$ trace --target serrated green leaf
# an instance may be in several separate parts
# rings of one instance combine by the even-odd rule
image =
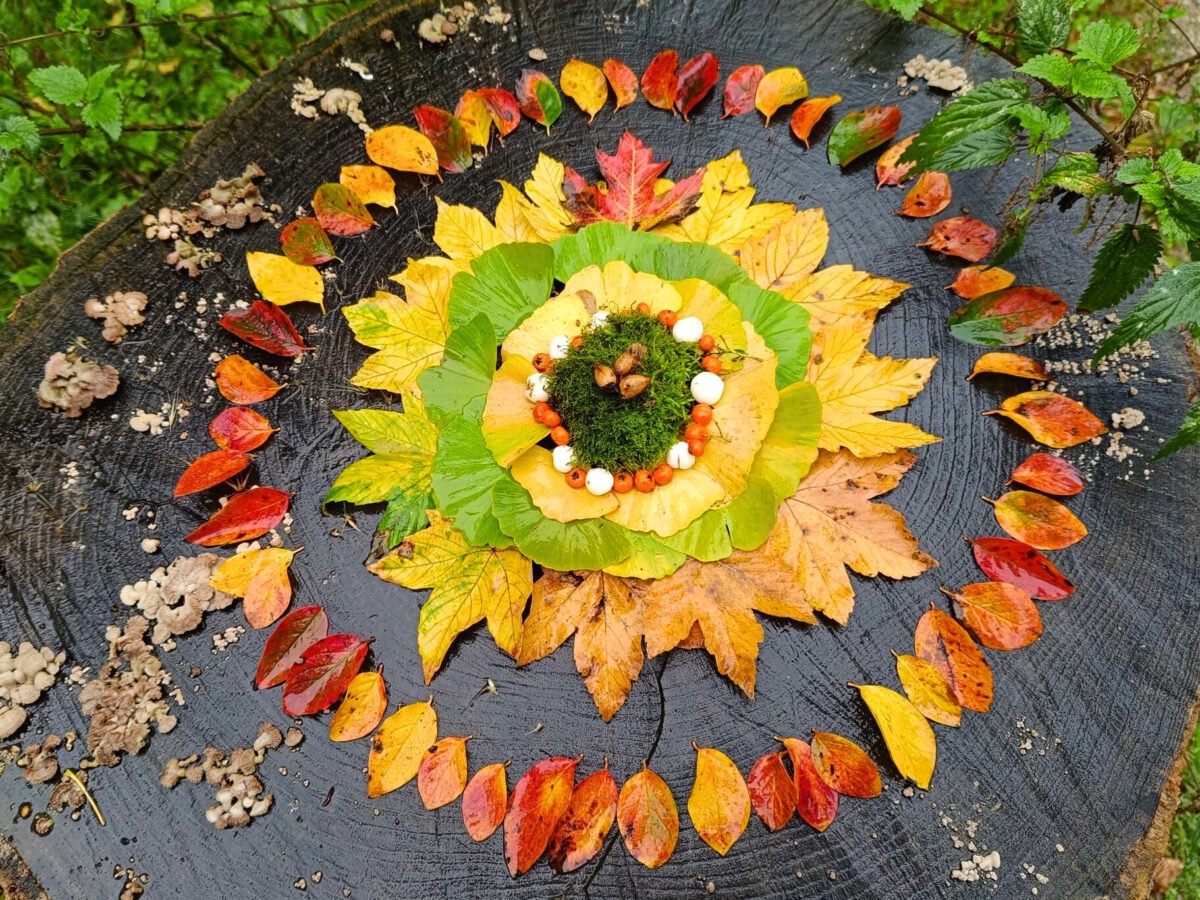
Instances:
[[[1047,82],[1055,86],[1064,87],[1070,84],[1074,67],[1070,59],[1056,54],[1042,54],[1032,58],[1016,70],[1021,73]]]
[[[1116,180],[1122,184],[1135,185],[1154,178],[1157,174],[1152,160],[1142,157],[1131,159],[1123,164],[1115,173]]]
[[[334,410],[333,414],[352,437],[373,454],[397,454],[422,451],[432,452],[437,443],[437,430],[425,415],[423,409],[415,398],[405,398],[405,412],[374,409],[346,410]]]
[[[114,141],[120,137],[122,126],[122,117],[123,111],[121,98],[113,91],[106,91],[95,100],[85,104],[80,114],[81,120],[87,125],[101,129]]]
[[[28,153],[36,152],[40,145],[41,141],[36,124],[28,117],[17,115],[0,118],[0,150],[7,151],[22,151]]]
[[[1070,127],[1070,118],[1067,112],[1047,106],[1039,106],[1029,103],[1016,108],[1014,112],[1018,122],[1029,132],[1029,149],[1031,154],[1044,153],[1050,142],[1065,135]]]
[[[1169,329],[1200,322],[1200,262],[1188,262],[1175,266],[1159,278],[1113,332],[1100,346],[1094,357],[1098,360],[1115,352],[1122,347]]]
[[[1020,0],[1017,7],[1017,28],[1019,36],[1019,47],[1023,55],[1029,56],[1044,53],[1051,48],[1065,46],[1071,32],[1071,15],[1073,4],[1062,0]]]
[[[1093,311],[1112,307],[1135,291],[1152,272],[1163,250],[1161,236],[1153,226],[1126,224],[1103,243],[1096,257],[1088,284],[1078,303],[1080,310]]]
[[[121,67],[117,64],[110,64],[97,71],[88,77],[86,86],[84,99],[91,101],[96,100],[101,94],[112,74]]]
[[[1029,100],[1029,87],[1027,83],[1014,79],[996,79],[982,84],[942,109],[920,132],[903,156],[902,161],[915,162],[918,170],[946,171],[989,165],[1002,160],[1013,152],[1012,136],[1015,131],[1014,109]]]
[[[1173,148],[1162,153],[1158,161],[1158,165],[1166,176],[1173,179],[1200,179],[1200,165],[1187,160],[1178,149]]]
[[[1192,446],[1200,444],[1200,404],[1195,404],[1188,412],[1178,432],[1162,446],[1152,459],[1158,460]]]
[[[1091,153],[1070,153],[1060,156],[1053,168],[1043,176],[1042,184],[1060,187],[1085,196],[1091,196],[1105,191],[1108,187],[1107,180],[1098,174],[1099,160]]]
[[[1075,49],[1076,58],[1091,61],[1105,68],[1109,68],[1136,52],[1140,44],[1140,40],[1134,27],[1125,21],[1106,19],[1088,23],[1081,33]]]
[[[1120,86],[1125,84],[1124,79],[1091,62],[1074,64],[1069,89],[1076,95],[1094,99],[1109,99],[1121,96]]]
[[[87,79],[76,67],[64,65],[33,69],[29,74],[29,81],[52,103],[71,105],[78,103],[84,99],[87,86]]]
[[[923,0],[888,0],[888,5],[891,10],[906,20],[912,20],[923,4]]]

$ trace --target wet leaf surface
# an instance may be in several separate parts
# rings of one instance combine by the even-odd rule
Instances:
[[[223,315],[219,322],[222,327],[258,349],[287,358],[294,358],[314,349],[305,344],[287,313],[277,305],[263,300],[255,300],[248,308],[232,310]]]
[[[766,117],[766,124],[769,125],[771,119],[779,110],[808,96],[808,87],[806,79],[799,69],[794,67],[783,67],[766,72],[758,82],[755,92],[755,108]]]
[[[462,814],[465,828],[472,839],[477,842],[485,841],[503,822],[508,806],[506,771],[507,763],[495,763],[482,767],[469,781],[462,795]]]
[[[746,783],[737,767],[727,755],[715,748],[701,747],[692,742],[697,754],[695,776],[688,802],[689,817],[701,838],[720,855],[724,856],[743,833],[749,821],[751,809],[751,799]]]
[[[797,793],[795,781],[784,765],[785,752],[778,751],[765,754],[756,761],[747,775],[746,781],[754,811],[769,831],[776,831],[785,826],[795,813],[797,805]]]
[[[630,855],[648,868],[654,869],[663,865],[673,854],[678,840],[679,822],[677,807],[670,789],[661,777],[644,765],[643,770],[626,781],[619,794],[617,815],[620,832]]]
[[[573,58],[566,63],[560,75],[561,92],[574,101],[589,118],[589,124],[594,120],[595,116],[603,107],[607,99],[608,91],[608,83],[602,70],[592,64]]]
[[[467,782],[468,762],[467,745],[471,737],[443,737],[427,752],[420,762],[417,778],[418,791],[425,809],[432,810],[447,805],[460,797],[463,793]]]
[[[986,294],[969,301],[959,308],[949,319],[950,333],[959,340],[985,346],[1017,346],[1029,342],[1032,338],[1049,330],[1064,316],[1068,308],[1059,295],[1045,288],[1018,286]]]
[[[984,415],[998,415],[1020,425],[1038,442],[1054,449],[1065,449],[1087,442],[1107,432],[1105,424],[1079,402],[1055,392],[1047,391],[1029,391],[1007,398],[998,410],[987,411]]]
[[[911,135],[890,146],[882,153],[876,163],[876,176],[877,182],[876,189],[886,186],[897,186],[905,181],[916,164],[912,162],[900,162],[901,158],[917,135]]]
[[[914,706],[930,721],[956,728],[961,722],[962,708],[952,695],[946,679],[938,669],[927,661],[910,654],[897,654],[897,673],[905,693]]]
[[[806,148],[810,148],[810,137],[813,130],[822,119],[827,111],[835,105],[841,102],[841,95],[835,95],[811,98],[801,103],[794,111],[790,121],[790,127],[795,137],[803,142]]]
[[[375,130],[366,137],[366,152],[369,159],[376,164],[398,171],[440,176],[436,151],[430,140],[418,130],[402,125],[389,125]]]
[[[185,537],[186,541],[208,547],[229,545],[255,539],[278,525],[286,514],[291,496],[287,492],[265,487],[255,487],[232,495],[226,504],[205,522]]]
[[[797,813],[806,823],[819,832],[825,831],[833,822],[839,806],[839,794],[825,782],[814,765],[810,743],[794,738],[780,738],[785,747],[792,765],[797,801]]]
[[[185,496],[215,487],[246,469],[254,458],[248,454],[239,450],[219,449],[201,456],[191,463],[178,480],[173,492],[175,497]]]
[[[919,619],[914,636],[915,655],[936,668],[945,679],[952,697],[961,707],[985,714],[991,707],[994,692],[992,671],[982,652],[964,628],[947,614],[932,607]]]
[[[1015,275],[999,267],[982,265],[973,265],[961,269],[952,284],[947,286],[963,299],[969,300],[1010,287],[1015,283]]]
[[[1010,481],[1019,483],[1044,493],[1060,496],[1073,496],[1084,490],[1085,484],[1083,476],[1071,463],[1061,457],[1046,453],[1034,453],[1017,466],[1010,477]]]
[[[557,873],[571,872],[586,864],[600,852],[617,815],[618,791],[616,783],[607,767],[585,777],[575,788],[569,805],[553,834],[548,851],[549,865]]]
[[[368,798],[374,798],[399,789],[416,777],[422,760],[437,738],[437,714],[429,701],[409,704],[402,707],[382,722],[373,739],[368,761]]]
[[[719,65],[717,57],[712,52],[704,51],[683,64],[678,73],[678,85],[675,105],[686,122],[692,110],[714,89],[719,77]]]
[[[514,877],[529,870],[544,853],[559,822],[569,807],[574,792],[575,770],[581,758],[551,757],[535,764],[517,783],[512,792],[510,805],[504,821],[505,843],[505,857],[510,875]]]
[[[315,605],[298,608],[282,619],[265,644],[255,675],[255,683],[259,689],[267,689],[284,683],[290,670],[300,659],[306,650],[327,636],[329,623],[324,608]]]
[[[936,737],[926,718],[912,702],[902,695],[886,687],[875,685],[859,685],[858,690],[880,729],[890,756],[898,772],[924,790],[928,789],[933,776],[937,758]]]
[[[723,95],[723,117],[739,116],[750,112],[755,108],[755,97],[759,83],[765,74],[764,66],[755,64],[742,66],[734,70],[727,79]]]
[[[329,737],[332,742],[344,742],[357,740],[370,734],[379,726],[386,711],[387,703],[387,693],[386,684],[380,671],[368,671],[357,674],[350,683],[340,705],[330,722]]]
[[[247,452],[262,446],[276,430],[264,416],[246,407],[230,407],[218,414],[209,425],[208,433],[217,445],[223,449]]]
[[[925,241],[917,245],[945,255],[958,257],[977,264],[990,254],[996,243],[997,234],[994,228],[979,220],[966,216],[956,216],[935,223]]]
[[[975,363],[967,380],[971,380],[980,374],[999,374],[1039,381],[1047,381],[1050,377],[1043,363],[1017,353],[996,351],[984,354]]]
[[[291,716],[313,715],[331,707],[345,692],[351,681],[359,671],[368,652],[371,640],[352,634],[335,634],[322,639],[305,650],[300,661],[290,670],[284,686],[282,707],[285,714]]]
[[[633,103],[638,94],[638,79],[636,74],[631,68],[621,61],[612,58],[605,60],[602,69],[615,97],[615,109],[619,110]]]
[[[1062,600],[1074,593],[1075,587],[1043,553],[1026,543],[1008,538],[992,537],[969,539],[976,562],[989,579],[1012,584],[1027,591],[1034,599],[1048,601]]]
[[[849,114],[837,123],[829,137],[828,148],[828,157],[831,164],[844,167],[859,157],[892,139],[898,131],[902,114],[897,106],[876,106]]]
[[[944,591],[954,601],[960,619],[984,647],[997,650],[1014,650],[1029,646],[1041,636],[1043,627],[1040,615],[1029,593],[1020,587],[1004,582],[989,581],[967,585],[957,591]]]
[[[660,109],[672,110],[678,97],[679,82],[678,73],[679,58],[676,50],[668,49],[660,52],[652,60],[643,73],[641,80],[642,95],[650,105]]]
[[[898,215],[914,218],[926,218],[934,216],[945,210],[951,204],[952,192],[949,176],[942,172],[927,171],[922,173],[906,195]]]
[[[1066,549],[1088,535],[1087,527],[1063,504],[1044,495],[1023,490],[1009,491],[993,502],[993,510],[997,521],[1004,530],[1015,539],[1026,543],[1037,549],[1044,550]]]
[[[243,598],[243,611],[248,623],[255,629],[267,627],[275,622],[286,612],[292,597],[292,588],[289,576],[289,569],[296,552],[279,546],[247,550],[224,561],[214,571],[211,581],[213,588]]]
[[[833,733],[814,731],[810,744],[813,765],[820,778],[831,788],[841,795],[867,799],[876,797],[883,791],[878,768],[861,747],[849,739]]]
[[[337,258],[335,250],[327,234],[318,221],[312,217],[300,217],[286,224],[280,234],[281,249],[286,258],[297,265],[314,266],[328,262]]]

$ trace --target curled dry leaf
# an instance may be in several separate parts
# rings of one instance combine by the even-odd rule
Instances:
[[[686,123],[690,113],[700,101],[712,91],[718,81],[719,73],[719,65],[717,57],[712,52],[704,51],[688,60],[679,70],[677,94],[675,106],[681,113]]]
[[[937,668],[927,661],[910,654],[896,654],[897,674],[908,698],[921,714],[931,721],[956,728],[961,722],[962,708],[951,694],[946,679]]]
[[[937,752],[934,732],[925,717],[916,706],[902,695],[886,687],[875,685],[858,685],[858,690],[880,729],[894,765],[900,774],[916,783],[922,789],[928,789],[935,769]]]
[[[664,864],[673,854],[679,835],[679,818],[675,800],[665,781],[643,763],[643,770],[626,781],[619,794],[617,818],[620,831],[629,854],[649,869],[655,869]]]
[[[288,572],[296,551],[284,548],[271,547],[248,550],[223,561],[213,572],[211,583],[214,588],[228,594],[244,598],[243,611],[248,623],[255,629],[267,627],[280,618],[290,605],[292,589]]]
[[[516,96],[519,102],[521,111],[525,116],[549,129],[562,113],[562,103],[561,96],[551,80],[542,72],[530,69],[524,69],[517,83]]]
[[[968,382],[980,374],[1001,374],[1038,381],[1048,380],[1049,376],[1043,363],[1017,353],[994,351],[985,354],[977,360],[967,378]]]
[[[1085,485],[1084,477],[1071,463],[1061,457],[1046,453],[1039,452],[1032,454],[1014,469],[1009,481],[1020,483],[1044,493],[1060,496],[1074,496],[1081,492]]]
[[[1052,391],[1029,391],[1007,398],[997,410],[985,412],[985,415],[998,415],[1008,419],[1021,426],[1038,442],[1055,449],[1066,449],[1088,441],[1107,432],[1105,424],[1079,402]]]
[[[373,739],[368,761],[368,797],[373,798],[384,795],[403,786],[416,777],[422,759],[437,739],[437,716],[430,701],[407,704],[385,719]]]
[[[841,101],[841,95],[831,95],[831,96],[811,98],[801,103],[794,111],[790,123],[791,129],[796,138],[802,141],[806,148],[810,147],[810,137],[813,129],[828,110]]]
[[[368,158],[377,164],[398,171],[440,176],[436,151],[431,141],[418,130],[402,125],[389,125],[374,131],[366,137],[366,151]]]
[[[995,229],[979,220],[965,216],[957,216],[940,221],[934,225],[925,241],[918,244],[919,247],[927,247],[932,251],[961,258],[977,264],[991,253],[997,237]]]
[[[679,59],[677,51],[669,48],[657,54],[648,65],[641,78],[641,87],[643,96],[650,105],[662,109],[669,110],[673,108],[677,98],[679,85],[678,72]]]
[[[301,661],[290,670],[284,685],[282,708],[285,715],[294,716],[313,715],[331,707],[345,692],[350,683],[360,669],[373,639],[350,634],[333,634],[304,650]]]
[[[900,162],[901,158],[916,137],[915,133],[890,146],[881,154],[876,164],[876,175],[877,181],[876,190],[884,186],[897,186],[906,180],[916,163],[912,162]]]
[[[426,809],[431,810],[447,805],[463,794],[467,781],[467,744],[471,736],[442,738],[425,754],[419,765],[417,777],[418,792]]]
[[[479,89],[479,92],[487,106],[493,122],[501,138],[511,134],[519,124],[521,119],[521,107],[515,95],[506,89],[496,87]]]
[[[993,677],[991,669],[981,651],[963,627],[953,618],[932,606],[919,620],[914,635],[915,654],[919,658],[931,664],[942,674],[953,698],[960,706],[984,714],[990,709],[993,697]]]
[[[313,196],[312,203],[314,214],[321,226],[330,234],[346,237],[358,235],[368,231],[375,223],[373,218],[357,195],[347,186],[337,183],[326,183],[318,187]]]
[[[755,108],[755,99],[759,83],[765,74],[764,66],[755,64],[742,66],[734,70],[727,79],[723,96],[723,118],[746,114]]]
[[[226,504],[204,523],[185,537],[186,541],[208,547],[229,545],[255,539],[278,525],[286,514],[290,498],[287,492],[265,487],[255,487],[233,495]]]
[[[867,799],[878,796],[882,790],[881,778],[877,766],[856,743],[840,735],[814,730],[810,744],[813,764],[820,778],[835,791],[843,795]]]
[[[922,173],[906,195],[898,215],[915,218],[926,218],[931,217],[945,210],[951,204],[952,192],[949,176],[941,172],[927,171]]]
[[[814,764],[811,746],[807,742],[794,738],[777,738],[784,744],[793,767],[793,777],[796,790],[796,806],[798,815],[809,825],[819,832],[825,831],[833,822],[839,806],[839,794],[821,777]]]
[[[785,754],[782,750],[764,754],[752,766],[746,779],[753,810],[769,831],[776,831],[784,827],[796,811],[797,801],[797,791],[795,782],[783,763]]]
[[[965,303],[950,318],[948,324],[952,335],[962,341],[988,346],[1015,346],[1023,344],[1054,327],[1067,311],[1066,305],[1055,292],[1043,288],[1018,286],[982,295]]]
[[[506,775],[507,763],[494,763],[483,767],[471,778],[462,795],[462,812],[465,829],[474,841],[481,842],[491,836],[504,820],[508,805]]]
[[[328,633],[328,618],[323,608],[316,606],[306,606],[293,611],[281,621],[266,642],[255,674],[255,684],[260,689],[267,689],[283,683],[292,667],[298,662],[307,649],[326,637]]]
[[[862,155],[890,140],[895,136],[901,122],[901,112],[897,106],[876,106],[849,114],[836,124],[829,138],[828,147],[828,158],[831,164],[844,167]]]
[[[575,787],[571,800],[551,839],[548,854],[550,867],[558,873],[574,871],[593,859],[601,849],[616,817],[618,797],[618,788],[606,764],[605,768],[586,777]]]
[[[563,94],[574,101],[589,118],[589,125],[607,101],[608,85],[604,73],[600,68],[578,59],[572,58],[565,65],[560,75],[560,84]]]
[[[265,417],[253,410],[245,407],[231,407],[222,411],[208,426],[208,434],[221,449],[249,452],[263,445],[276,430]]]
[[[1044,495],[1022,490],[1008,492],[992,503],[997,521],[1004,530],[1014,538],[1042,550],[1054,550],[1063,549],[1076,543],[1088,534],[1086,526],[1063,504]]]
[[[305,344],[290,318],[284,310],[273,303],[263,300],[255,300],[248,308],[232,310],[223,315],[219,322],[222,327],[258,349],[287,358],[295,358],[314,348]]]
[[[350,683],[342,701],[330,722],[329,737],[332,742],[343,742],[356,740],[371,734],[379,725],[387,708],[387,689],[381,670],[358,673]]]
[[[960,270],[953,283],[947,287],[964,299],[969,300],[1013,286],[1016,275],[1001,268],[984,265],[971,265]]]
[[[724,856],[743,833],[748,823],[751,810],[750,796],[746,783],[737,767],[726,754],[713,748],[701,747],[692,742],[697,754],[694,784],[688,801],[688,810],[692,823],[700,837],[720,855]]]
[[[976,562],[989,579],[1014,585],[1028,592],[1035,600],[1055,601],[1064,599],[1075,591],[1075,587],[1045,555],[1027,543],[1006,538],[986,537],[977,539],[969,539]]]
[[[263,252],[247,252],[246,257],[247,267],[252,281],[264,299],[281,306],[297,302],[315,302],[324,310],[324,280],[321,274],[315,267],[308,265],[299,265],[286,256]]]
[[[603,71],[615,97],[615,109],[619,110],[633,103],[637,96],[638,90],[638,79],[636,73],[624,63],[618,60],[609,58],[603,63]]]
[[[492,129],[494,124],[491,111],[482,93],[476,90],[467,90],[460,97],[454,109],[454,115],[462,124],[470,144],[477,147],[485,148],[489,146]]]
[[[350,189],[365,204],[377,205],[395,210],[397,206],[395,191],[395,181],[385,169],[376,165],[347,165],[340,168],[339,182]],[[490,129],[490,117],[487,122]],[[486,106],[484,110],[486,117]]]
[[[1040,615],[1029,593],[1019,587],[1003,582],[988,581],[964,586],[960,591],[953,592],[942,589],[955,603],[958,616],[984,647],[997,650],[1014,650],[1029,646],[1041,636],[1043,627]]]
[[[180,497],[199,492],[216,486],[233,477],[248,467],[253,457],[247,453],[235,450],[219,449],[201,456],[191,463],[180,477],[174,489],[174,497]]]
[[[282,252],[287,259],[299,266],[314,266],[328,262],[338,258],[328,236],[317,220],[312,217],[303,217],[294,220],[286,225],[280,233],[280,241]]]
[[[755,108],[765,116],[765,125],[769,125],[771,119],[779,109],[808,97],[808,85],[804,76],[797,67],[786,67],[772,70],[763,75],[756,86],[755,95]]]
[[[524,774],[513,789],[510,806],[504,820],[505,842],[505,857],[509,872],[512,877],[529,870],[546,849],[555,829],[569,806],[573,795],[576,768],[582,757],[572,758],[559,756],[540,761]]]
[[[470,141],[463,123],[447,110],[428,105],[415,107],[412,112],[420,130],[431,142],[437,155],[439,166],[452,174],[463,173],[473,165]]]

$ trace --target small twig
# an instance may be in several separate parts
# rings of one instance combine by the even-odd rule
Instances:
[[[133,132],[171,132],[194,131],[203,127],[205,123],[196,122],[173,124],[135,124],[122,127],[122,133]],[[81,123],[76,125],[39,129],[39,135],[46,136],[76,134],[83,134],[89,130],[89,126]]]
[[[105,827],[106,821],[96,801],[86,786],[73,769],[67,768],[64,772],[64,777],[73,782],[83,794],[86,801],[92,810],[100,826]]]

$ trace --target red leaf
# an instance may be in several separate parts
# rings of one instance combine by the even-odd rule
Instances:
[[[994,247],[997,235],[995,229],[976,219],[965,216],[958,216],[943,220],[935,224],[926,240],[916,246],[928,247],[933,251],[962,258],[972,262],[979,262],[989,255]]]
[[[289,504],[290,494],[273,488],[256,487],[233,495],[226,504],[207,521],[185,537],[185,541],[208,547],[230,545],[257,538],[273,528],[283,520]]]
[[[796,811],[797,799],[796,785],[783,764],[784,753],[780,752],[771,752],[760,757],[751,768],[746,779],[754,811],[770,831],[776,831],[786,825]]]
[[[807,742],[794,738],[782,738],[792,764],[797,801],[797,812],[804,821],[819,832],[825,831],[833,821],[838,810],[839,796],[820,776],[814,765],[810,746]]]
[[[722,118],[747,114],[755,109],[755,98],[759,82],[765,74],[763,65],[746,65],[738,68],[728,77],[724,90],[724,112]]]
[[[600,851],[616,817],[618,797],[618,787],[607,767],[583,779],[575,788],[570,803],[555,830],[549,846],[549,866],[558,873],[574,871],[588,862]]]
[[[694,108],[716,85],[719,75],[719,65],[717,57],[710,52],[705,51],[687,61],[679,71],[677,93],[675,107],[682,113],[684,120],[688,121],[689,114]]]
[[[222,411],[209,425],[208,433],[217,445],[223,449],[247,452],[255,449],[262,445],[277,429],[272,428],[268,420],[260,414],[248,408],[242,407],[231,407]]]
[[[222,327],[254,346],[267,352],[290,358],[297,357],[314,348],[305,344],[288,315],[281,307],[264,300],[255,300],[248,309],[233,310],[225,314],[218,322]]]
[[[1010,481],[1014,481],[1046,493],[1058,496],[1073,496],[1081,492],[1086,485],[1081,473],[1070,463],[1061,457],[1039,452],[1032,454],[1013,471]]]
[[[522,776],[512,791],[509,809],[504,821],[505,843],[505,857],[509,872],[513,877],[528,870],[544,852],[554,831],[570,804],[573,794],[575,771],[580,758],[552,757],[538,762]]]
[[[283,618],[268,639],[265,645],[256,671],[255,682],[259,689],[271,688],[286,681],[289,671],[299,660],[307,649],[325,638],[328,632],[328,618],[323,608],[314,605],[298,608]]]
[[[302,661],[289,671],[284,688],[282,706],[284,714],[290,716],[312,715],[329,708],[344,694],[350,682],[359,671],[366,656],[373,638],[365,639],[353,634],[335,634],[324,638],[311,646],[302,654]]]
[[[980,568],[989,579],[1010,584],[1025,589],[1034,599],[1046,601],[1062,600],[1074,593],[1075,587],[1045,555],[1028,544],[1012,539],[996,537],[987,537],[976,539],[968,539],[972,546],[974,557]]]
[[[179,479],[174,490],[174,497],[181,497],[202,491],[220,484],[242,471],[249,465],[253,458],[247,453],[236,450],[220,449],[199,457],[186,469]]]
[[[489,112],[501,138],[505,137],[517,128],[521,119],[521,109],[516,97],[509,91],[502,88],[493,87],[478,89],[488,108]]]
[[[928,171],[921,174],[917,181],[906,195],[898,215],[916,218],[927,218],[939,214],[951,204],[952,194],[950,179],[945,173]]]
[[[881,779],[878,768],[859,745],[840,735],[814,730],[810,745],[812,762],[820,778],[831,788],[843,795],[867,799],[878,797],[882,790]]]
[[[615,59],[607,59],[604,63],[602,69],[616,97],[615,106],[616,111],[629,105],[636,99],[638,91],[638,79],[636,73],[625,64]]]
[[[655,181],[669,165],[669,161],[654,162],[652,150],[629,132],[625,132],[614,156],[598,150],[596,155],[606,188],[603,192],[595,185],[590,185],[573,169],[566,167],[564,181],[567,208],[581,226],[603,220],[619,222],[633,229],[647,230],[661,224],[678,221],[694,210],[699,197],[705,169],[701,168],[659,196],[654,193]]]
[[[487,839],[503,821],[507,808],[506,763],[495,763],[483,767],[471,779],[464,790],[461,803],[464,826],[473,840],[479,842]]]
[[[298,265],[319,265],[337,258],[328,236],[317,219],[310,217],[302,217],[287,224],[280,234],[281,249],[287,258]]]
[[[845,166],[865,153],[892,139],[897,132],[902,118],[899,108],[894,106],[876,106],[849,114],[837,123],[828,138],[827,154],[831,164]]]
[[[671,110],[674,106],[678,95],[679,87],[678,65],[679,60],[677,51],[672,49],[663,51],[656,55],[642,75],[641,82],[642,93],[649,104],[657,108]]]
[[[461,173],[472,167],[473,161],[469,138],[462,122],[448,111],[428,105],[422,105],[412,110],[419,129],[432,143],[436,151],[439,165],[449,173]]]
[[[359,197],[347,186],[333,182],[320,185],[314,194],[312,202],[314,213],[320,226],[329,233],[340,236],[353,236],[366,232],[376,223]]]

